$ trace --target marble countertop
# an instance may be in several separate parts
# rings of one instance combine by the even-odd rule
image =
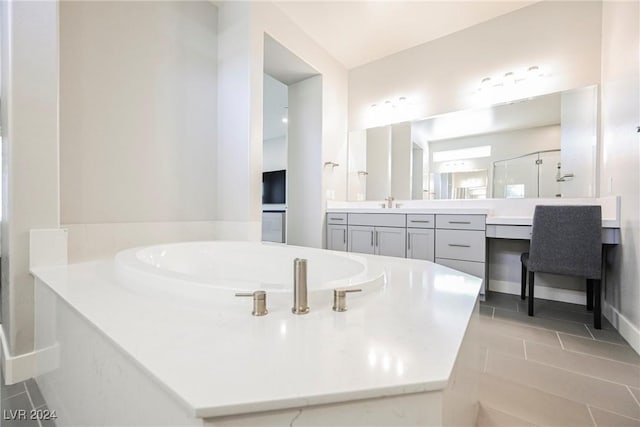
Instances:
[[[308,315],[292,315],[290,294],[267,294],[269,315],[262,317],[252,317],[250,299],[221,296],[220,302],[206,306],[161,295],[134,291],[116,280],[112,259],[72,265],[34,268],[33,274],[110,339],[129,357],[139,364],[195,417],[211,417],[306,406],[443,389],[449,380],[457,353],[471,316],[477,314],[474,310],[481,284],[481,279],[426,261],[363,255],[370,263],[380,263],[386,272],[385,285],[373,291],[348,296],[348,311],[340,313],[332,311],[332,292],[328,291],[312,304]]]

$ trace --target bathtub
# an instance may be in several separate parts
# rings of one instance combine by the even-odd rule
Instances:
[[[59,427],[84,425],[191,426],[304,425],[474,425],[477,408],[477,375],[480,363],[477,341],[478,295],[483,280],[427,261],[346,253],[274,244],[217,241],[167,244],[124,250],[112,258],[76,264],[32,267],[35,283],[35,377],[50,408],[57,410]],[[292,313],[293,258],[307,258],[310,313],[298,316]],[[268,292],[268,315],[252,316],[252,302],[233,294],[259,289]],[[345,313],[332,310],[334,287],[359,287],[364,291],[349,295]]]
[[[311,299],[337,288],[357,288],[367,292],[382,286],[385,281],[384,269],[378,264],[370,262],[362,256],[332,251],[321,251],[317,249],[258,242],[204,241],[161,245],[130,249],[118,253],[115,258],[115,271],[120,282],[130,290],[156,296],[161,295],[190,300],[194,303],[205,302],[222,297],[231,297],[237,292],[263,290],[270,294],[288,294],[293,292],[293,262],[295,258],[307,259],[308,276],[307,280],[308,292]]]

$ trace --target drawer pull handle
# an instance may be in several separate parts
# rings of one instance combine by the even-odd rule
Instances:
[[[342,218],[330,217],[330,220],[341,221],[345,220]]]
[[[407,236],[407,240],[408,248],[406,249],[411,250],[411,235],[408,231]]]
[[[471,224],[471,222],[469,221],[449,221],[449,224]]]
[[[430,223],[430,221],[428,220],[411,220],[412,223]]]
[[[346,229],[344,229],[343,232],[343,244],[347,245],[346,244]]]
[[[458,244],[448,244],[448,246],[453,247],[461,247],[468,248],[472,247],[470,245]]]

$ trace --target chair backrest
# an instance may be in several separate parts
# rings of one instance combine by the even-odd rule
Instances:
[[[534,216],[528,268],[533,271],[584,277],[588,279],[601,279],[602,230],[601,206],[536,206]]]

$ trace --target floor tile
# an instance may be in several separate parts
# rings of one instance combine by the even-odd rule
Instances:
[[[31,400],[35,409],[41,406],[46,404],[46,403],[36,382],[34,379],[30,379],[25,381],[25,385],[29,393]]]
[[[487,317],[481,317],[480,322],[482,328],[486,329],[498,334],[540,343],[560,347],[560,342],[556,333],[552,331],[533,327],[512,322],[486,318]]]
[[[567,350],[585,353],[618,361],[633,364],[640,364],[640,357],[629,345],[621,345],[600,341],[578,337],[561,333],[559,335],[565,349]]]
[[[498,351],[517,357],[524,359],[525,356],[524,351],[524,341],[521,339],[499,334],[490,330],[481,330],[479,335],[480,337],[480,344],[482,348],[487,348],[491,351]]]
[[[2,384],[0,391],[0,395],[2,400],[9,398],[21,393],[25,392],[25,388],[24,383],[21,382],[16,384],[10,385],[4,385],[4,381],[0,380]]]
[[[56,426],[55,419],[41,419],[40,421],[41,427],[54,427]],[[36,409],[45,411],[49,409],[48,408],[46,404],[41,406],[36,408]]]
[[[576,352],[568,351],[556,347],[530,342],[526,342],[526,348],[527,360],[533,361],[587,375],[627,385],[640,387],[640,365],[634,365],[611,360]]]
[[[512,382],[493,375],[483,374],[480,381],[480,399],[482,406],[488,406],[509,414],[537,425],[552,426],[593,426],[592,420],[586,405]]]
[[[640,420],[629,418],[594,407],[590,407],[591,412],[596,423],[596,427],[640,427]]]
[[[586,306],[581,304],[577,304],[555,301],[543,299],[536,298],[534,304],[536,310],[540,309],[546,312],[557,312],[561,313],[564,312],[587,313],[591,313],[586,311]],[[527,305],[528,303],[526,299],[524,300],[518,300],[519,311],[526,311]]]
[[[478,416],[476,427],[535,427],[535,425],[519,418],[495,409],[481,405]]]
[[[526,361],[496,352],[489,352],[489,359],[487,365],[487,374],[493,375],[564,398],[591,405],[633,418],[640,418],[640,407],[624,385],[617,384],[531,361]]]
[[[485,296],[486,296],[485,302],[482,302],[483,305],[515,311],[517,310],[517,305],[520,300],[519,296],[515,295],[508,294],[488,291]]]
[[[590,332],[594,338],[598,340],[605,341],[617,344],[628,345],[627,341],[614,329],[595,329],[592,325],[588,324],[587,326]]]
[[[593,321],[593,313],[587,311],[586,308],[578,309],[561,309],[555,308],[547,304],[543,304],[536,300],[534,307],[534,312],[535,316],[544,318],[570,321],[574,322],[591,324]],[[528,312],[528,308],[527,301],[522,301],[519,305],[519,312]]]
[[[534,327],[547,329],[553,331],[557,331],[585,337],[591,338],[591,335],[583,323],[579,323],[554,319],[544,318],[537,316],[528,316],[526,312],[516,312],[495,308],[494,319],[516,322],[528,325]]]
[[[0,415],[1,413],[2,422],[1,420],[2,427],[39,427],[38,421],[36,420],[29,419],[29,412],[32,408],[26,392],[4,400],[0,403],[1,409]],[[18,411],[25,411],[19,413]]]
[[[479,314],[482,316],[492,317],[494,308],[489,306],[484,305],[480,305],[479,310]]]

